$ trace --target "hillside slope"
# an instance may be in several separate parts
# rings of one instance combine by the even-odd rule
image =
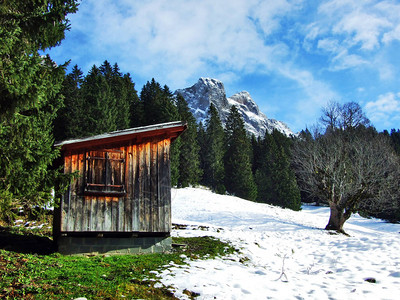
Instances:
[[[234,244],[240,253],[225,258],[203,261],[189,261],[189,266],[179,266],[171,264],[168,269],[159,274],[163,284],[172,286],[176,296],[183,299],[189,298],[182,292],[186,289],[200,294],[200,299],[396,299],[400,283],[400,224],[390,224],[374,219],[364,219],[357,215],[352,217],[345,225],[345,229],[351,236],[333,235],[323,229],[329,218],[329,208],[305,206],[300,213],[268,205],[246,201],[236,197],[217,195],[205,189],[186,188],[172,190],[172,217],[174,223],[187,225],[185,230],[173,230],[173,236],[194,236],[211,235]],[[374,278],[376,283],[367,282],[366,278]]]

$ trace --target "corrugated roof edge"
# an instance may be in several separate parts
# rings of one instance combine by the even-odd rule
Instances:
[[[132,128],[105,133],[93,136],[76,139],[72,139],[59,142],[56,142],[54,146],[56,147],[61,146],[91,141],[100,139],[104,139],[132,134],[137,133],[147,132],[155,130],[165,129],[188,125],[184,122],[180,121],[175,121],[171,122],[151,125]]]

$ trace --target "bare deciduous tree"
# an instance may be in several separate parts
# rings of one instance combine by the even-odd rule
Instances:
[[[370,124],[360,109],[354,116],[353,106],[344,105],[339,108],[340,116],[329,116],[325,115],[326,119],[333,117],[341,124],[348,125],[333,128],[331,127],[323,134],[316,132],[312,139],[299,140],[295,145],[293,155],[294,164],[299,184],[301,189],[315,196],[329,204],[330,208],[330,219],[325,229],[343,232],[343,226],[352,214],[358,210],[360,203],[367,201],[377,209],[381,205],[387,205],[390,201],[399,191],[399,174],[398,170],[399,164],[398,157],[394,153],[386,137],[378,134],[373,127],[367,127],[363,124]]]

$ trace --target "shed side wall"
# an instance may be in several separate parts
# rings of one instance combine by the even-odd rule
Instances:
[[[137,144],[122,145],[105,148],[109,150],[121,150],[126,161],[124,166],[126,195],[121,196],[97,195],[85,195],[84,190],[86,171],[86,152],[94,149],[78,150],[64,153],[64,173],[72,173],[78,171],[80,176],[72,182],[68,190],[62,198],[61,207],[61,233],[102,232],[106,233],[115,232],[127,233],[132,232],[171,232],[171,189],[170,166],[170,139],[160,139],[148,141]]]

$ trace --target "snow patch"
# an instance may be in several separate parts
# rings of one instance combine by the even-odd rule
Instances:
[[[331,235],[323,229],[329,219],[329,207],[304,206],[302,211],[297,212],[268,205],[246,201],[237,197],[218,195],[204,188],[172,189],[172,222],[190,226],[172,231],[172,236],[200,236],[209,235],[231,243],[240,250],[237,254],[211,260],[188,261],[188,265],[183,266],[171,265],[158,275],[165,286],[171,285],[176,296],[181,299],[188,299],[187,295],[182,292],[186,289],[200,294],[199,299],[397,299],[400,285],[400,241],[399,237],[400,225],[387,223],[376,219],[364,219],[357,215],[352,216],[345,224],[345,230],[352,236]],[[375,278],[377,283],[366,282],[365,278]]]

